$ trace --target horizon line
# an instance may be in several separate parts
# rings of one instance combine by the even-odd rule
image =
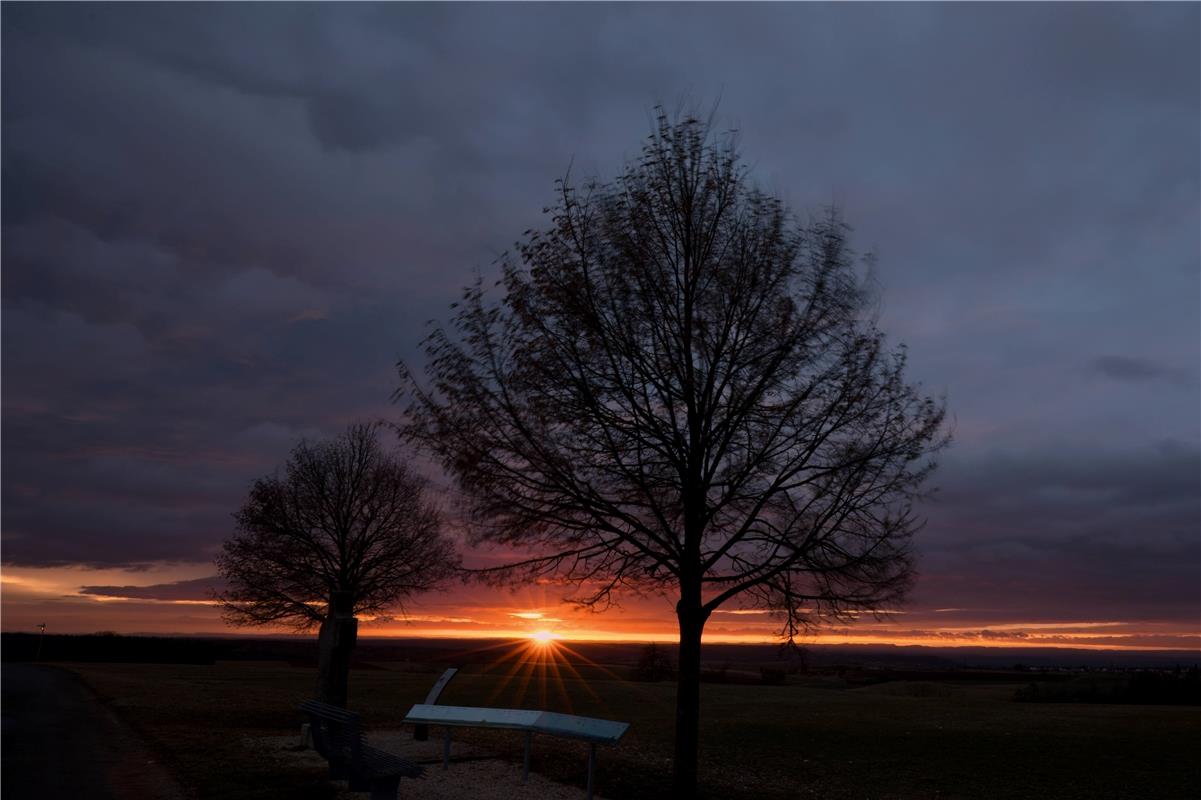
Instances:
[[[839,647],[878,648],[915,648],[935,650],[1054,650],[1127,653],[1187,653],[1201,656],[1201,647],[1177,647],[1138,645],[1114,645],[1023,642],[969,643],[951,643],[935,641],[914,642],[875,640],[869,641],[796,642],[798,649]],[[99,630],[87,632],[46,632],[52,636],[111,636],[122,637],[218,639],[291,639],[301,641],[316,639],[316,632],[294,632],[168,632]],[[413,634],[409,635],[360,633],[358,638],[379,641],[416,641],[420,642],[487,641],[511,642],[531,639],[530,631],[511,634],[489,632],[485,634]],[[678,645],[678,637],[613,638],[582,636],[562,636],[556,640],[566,643],[630,645],[655,643]],[[731,646],[787,646],[786,642],[780,639],[719,637],[712,639],[706,638],[701,644]],[[0,630],[5,635],[40,635],[37,631],[17,630]]]

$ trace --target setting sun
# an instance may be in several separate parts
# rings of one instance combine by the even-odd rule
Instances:
[[[549,631],[543,630],[531,634],[529,638],[535,643],[541,646],[549,645],[555,641],[559,636]]]

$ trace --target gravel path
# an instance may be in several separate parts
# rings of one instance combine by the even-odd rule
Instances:
[[[527,783],[521,783],[521,765],[504,761],[481,749],[459,742],[453,744],[449,770],[442,769],[442,741],[435,735],[426,743],[413,740],[411,730],[403,731],[372,731],[367,739],[372,746],[403,756],[426,766],[426,774],[418,780],[401,779],[398,800],[580,800],[586,795],[582,789],[557,783],[532,772]],[[298,737],[272,737],[247,741],[248,746],[261,749],[264,755],[299,766],[324,767],[325,761],[313,750],[297,750]],[[342,783],[343,790],[338,793],[339,800],[362,800],[366,795],[346,791]],[[587,766],[581,762],[581,771]],[[604,800],[598,793],[597,800]]]

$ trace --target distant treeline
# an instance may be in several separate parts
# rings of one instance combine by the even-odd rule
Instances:
[[[165,637],[129,636],[106,633],[83,635],[46,635],[19,633],[0,633],[0,656],[4,662],[55,661],[148,663],[211,664],[216,660],[218,649],[213,642],[194,639]]]
[[[140,663],[212,664],[218,661],[283,661],[299,666],[315,666],[317,662],[316,636],[282,637],[185,637],[130,635],[103,632],[94,634],[47,634],[40,643],[38,633],[0,633],[0,657],[4,662],[53,661]],[[368,667],[371,661],[409,661],[419,665],[446,661],[451,653],[445,645],[437,642],[401,642],[361,640],[353,661],[357,667]]]
[[[1195,666],[1186,670],[1158,671],[1137,671],[1122,673],[1091,673],[1058,683],[1032,683],[1016,692],[1015,699],[1027,702],[1144,704],[1149,705],[1201,705],[1201,671]]]
[[[92,634],[47,634],[41,639],[37,633],[0,633],[0,659],[5,662],[52,661],[149,663],[213,664],[218,661],[282,661],[297,666],[316,666],[318,653],[316,635],[269,637],[205,637],[130,635],[103,632]],[[360,638],[353,657],[353,666],[370,669],[373,663],[408,664],[417,671],[433,670],[449,665],[484,667],[497,660],[496,647],[481,647],[478,641],[452,640],[405,640]],[[598,653],[589,652],[590,658],[619,656],[619,650],[625,650],[632,664],[639,646],[623,645],[597,645]],[[589,645],[579,645],[581,650],[592,651]]]
[[[861,685],[889,680],[1028,681],[1036,671],[1038,684],[1070,678],[1072,673],[1042,673],[1039,668],[1051,666],[1076,670],[1191,667],[1201,660],[1199,652],[1118,652],[1058,650],[1020,651],[910,647],[820,646],[791,650],[775,645],[703,644],[703,679],[709,682],[772,684],[801,672],[835,673],[851,684]],[[82,635],[47,634],[41,644],[41,661],[71,661],[211,664],[217,661],[283,661],[298,666],[316,666],[317,654],[316,635],[250,637],[118,635],[112,632]],[[436,639],[391,639],[360,637],[353,659],[356,668],[370,668],[374,663],[403,664],[416,671],[428,671],[452,665],[474,670],[489,669],[506,650],[506,644],[495,640]],[[594,642],[565,642],[556,653],[582,671],[599,664],[640,680],[661,680],[674,678],[675,642],[666,642],[652,647],[644,643]],[[39,633],[5,633],[0,635],[0,658],[7,662],[39,659]],[[646,663],[648,650],[656,654]],[[508,643],[521,648],[521,640]]]

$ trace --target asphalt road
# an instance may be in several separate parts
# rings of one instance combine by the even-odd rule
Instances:
[[[4,664],[0,670],[0,749],[2,753],[2,773],[0,790],[5,800],[53,800],[60,797],[78,800],[181,800],[185,795],[143,742],[74,675],[66,670],[25,664]]]

